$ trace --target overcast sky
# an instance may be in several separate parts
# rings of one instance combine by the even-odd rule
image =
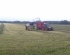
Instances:
[[[38,17],[42,20],[69,20],[70,22],[70,0],[0,0],[0,20],[18,20],[22,21],[27,20],[28,21],[29,20],[30,21],[37,17]]]

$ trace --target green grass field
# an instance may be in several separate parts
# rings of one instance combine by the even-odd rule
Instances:
[[[17,24],[4,24],[4,29],[2,34],[0,34],[0,55],[70,55],[70,25],[53,25],[55,24],[50,25],[54,28],[54,31],[26,31],[24,26],[20,24],[21,25]]]

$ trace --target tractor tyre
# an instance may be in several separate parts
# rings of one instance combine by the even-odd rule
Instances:
[[[53,31],[53,28],[51,27],[50,31]]]

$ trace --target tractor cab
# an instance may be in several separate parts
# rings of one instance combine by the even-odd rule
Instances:
[[[43,23],[43,30],[52,31],[53,31],[53,29],[50,25],[49,23]]]
[[[44,23],[43,26],[45,28],[49,28],[50,26],[50,24],[48,23]]]

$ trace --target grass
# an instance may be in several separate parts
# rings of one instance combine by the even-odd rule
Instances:
[[[70,31],[69,33],[70,29],[69,30],[70,26],[68,25],[54,25],[54,24],[50,26],[54,26],[53,27],[55,31],[26,31],[24,26],[20,24],[21,25],[17,24],[4,24],[4,31],[3,32],[0,36],[0,55],[70,55]]]

